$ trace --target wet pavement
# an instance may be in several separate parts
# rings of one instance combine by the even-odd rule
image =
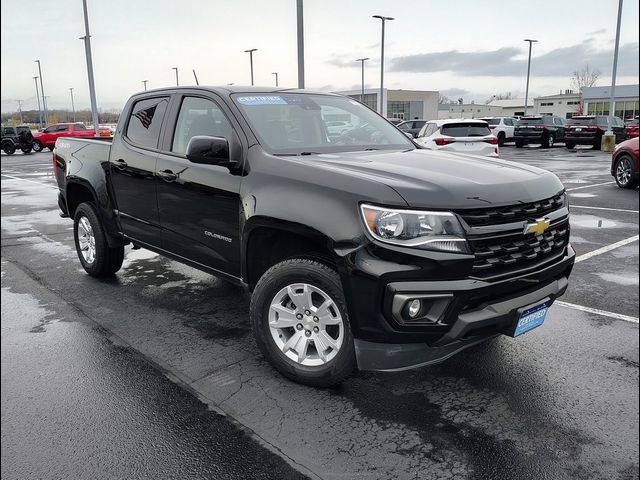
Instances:
[[[600,152],[504,147],[502,157],[546,168],[558,174],[570,192],[573,220],[572,241],[579,255],[596,254],[577,263],[563,304],[553,305],[543,326],[517,339],[502,337],[466,351],[435,367],[397,374],[358,373],[336,389],[320,390],[296,385],[280,377],[259,357],[249,331],[247,294],[235,286],[152,253],[128,248],[124,268],[112,279],[100,282],[84,274],[73,247],[71,221],[58,217],[49,154],[2,156],[2,477],[133,478],[293,478],[297,475],[331,479],[426,478],[521,479],[638,479],[638,191],[619,190],[608,173],[609,156]],[[599,249],[625,240],[629,243],[603,253]]]

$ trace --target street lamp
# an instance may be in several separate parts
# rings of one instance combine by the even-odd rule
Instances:
[[[144,88],[145,92],[147,90],[147,86],[148,80],[144,80],[142,81]]]
[[[76,121],[76,117],[74,101],[73,92],[74,88],[72,87],[69,88],[71,98],[72,107],[73,119],[74,124]]]
[[[529,46],[528,65],[527,71],[526,90],[525,95],[524,116],[528,115],[527,114],[528,106],[528,96],[529,88],[530,72],[531,60],[532,44],[538,42],[538,40],[532,39],[524,39],[525,42],[529,42]]]
[[[272,72],[272,75],[275,75],[275,86],[278,87],[278,72]]]
[[[36,95],[38,108],[39,120],[39,128],[43,128],[42,121],[42,113],[41,109],[39,92],[38,85],[38,76],[34,76],[33,78],[35,83],[36,91]]]
[[[173,70],[175,70],[176,81],[176,85],[179,86],[178,68],[179,67],[172,67]]]
[[[94,134],[97,138],[99,135],[99,122],[96,97],[94,75],[93,70],[91,46],[87,5],[87,1],[83,0],[83,9],[85,29],[85,36],[81,38],[84,42],[87,66],[90,100],[92,112],[92,118],[94,129]]]
[[[364,75],[365,65],[364,67],[364,62],[371,59],[368,57],[364,58],[360,58],[355,60],[361,62],[361,100],[360,98],[361,103],[364,103],[365,80]]]
[[[251,84],[253,87],[254,83],[253,64],[253,52],[259,50],[255,48],[251,49],[249,49],[244,51],[245,53],[249,53],[250,59],[250,64],[251,80]]]
[[[40,89],[42,96],[43,102],[44,120],[43,125],[45,128],[48,122],[48,115],[45,95],[44,92],[41,68],[40,60],[35,60],[35,61],[38,65],[39,76],[40,82]]]
[[[615,42],[613,63],[612,78],[612,83],[610,93],[608,124],[608,128],[606,134],[612,135],[613,118],[615,114],[615,106],[614,104],[617,68],[620,34],[621,16],[622,14],[623,0],[619,0],[617,18],[616,37]],[[622,116],[624,117],[624,112]]]
[[[387,17],[379,15],[375,15],[371,18],[377,18],[381,20],[382,24],[381,47],[381,62],[380,69],[381,67],[380,82],[380,86],[379,113],[386,117],[383,111],[383,91],[384,69],[384,52],[385,30],[385,22],[388,20],[394,20],[394,17]]]

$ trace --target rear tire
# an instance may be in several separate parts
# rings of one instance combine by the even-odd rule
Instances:
[[[565,142],[565,145],[567,149],[573,149],[575,148],[575,144],[570,142]]]
[[[86,272],[93,277],[104,277],[111,276],[121,268],[124,257],[124,246],[111,248],[108,244],[105,233],[94,207],[91,203],[81,203],[76,210],[74,220],[74,237],[77,253],[81,263]]]
[[[42,145],[38,140],[34,141],[32,149],[33,149],[33,151],[37,153],[43,150],[43,146]]]
[[[515,142],[515,146],[518,148],[523,148],[524,144],[524,142],[522,141],[516,140]]]
[[[614,170],[614,176],[617,184],[620,188],[629,189],[635,189],[638,185],[638,176],[634,171],[634,163],[632,158],[628,154],[623,154],[617,159]]]
[[[298,383],[316,387],[330,387],[341,382],[355,370],[356,364],[354,344],[340,278],[335,270],[320,262],[312,259],[296,258],[280,262],[269,269],[259,280],[251,298],[250,315],[253,333],[259,349],[272,366],[286,377]]]
[[[50,146],[48,147],[47,147],[49,151],[53,152],[53,151],[55,147],[56,146]]]
[[[504,146],[505,140],[506,140],[506,136],[504,132],[499,132],[497,137],[498,139],[498,144],[500,147]]]
[[[553,133],[549,133],[543,138],[542,147],[545,148],[553,148],[553,147],[555,143],[555,137]]]
[[[25,154],[29,154],[32,150],[32,147],[25,147],[20,150]]]

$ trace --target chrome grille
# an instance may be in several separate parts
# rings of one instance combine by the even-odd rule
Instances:
[[[487,236],[471,236],[468,240],[475,257],[473,269],[479,276],[492,276],[507,273],[514,270],[518,270],[544,263],[563,254],[569,242],[569,225],[568,216],[553,224],[545,233],[538,235],[515,233]]]

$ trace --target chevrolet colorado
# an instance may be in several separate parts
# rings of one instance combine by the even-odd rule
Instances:
[[[178,87],[143,92],[130,97],[122,113],[113,139],[60,138],[56,143],[52,161],[59,188],[60,215],[71,217],[79,260],[89,276],[112,276],[122,265],[125,244],[146,248],[246,287],[251,292],[250,321],[260,352],[281,373],[294,381],[318,387],[339,383],[355,369],[394,371],[437,363],[470,346],[501,334],[515,337],[543,323],[548,307],[566,290],[575,255],[569,243],[569,209],[563,186],[554,174],[534,167],[471,155],[423,150],[373,110],[347,97],[306,91],[247,87]],[[335,121],[348,122],[350,130],[329,136],[326,124]]]

